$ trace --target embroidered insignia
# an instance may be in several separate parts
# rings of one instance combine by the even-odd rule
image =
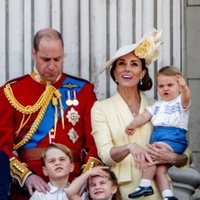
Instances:
[[[78,140],[79,136],[75,130],[74,128],[71,128],[68,133],[68,135],[71,141],[74,143]]]
[[[73,126],[79,121],[80,116],[76,110],[72,107],[70,110],[70,112],[69,110],[66,116],[69,122],[70,122],[74,125]]]
[[[101,166],[103,166],[103,163],[99,160],[98,159],[93,157],[89,157],[89,158],[83,170],[83,172],[87,172],[85,171],[90,170],[94,167]]]
[[[37,74],[36,76],[35,74],[35,79],[39,84],[41,81],[41,76]]]
[[[69,84],[64,84],[63,83],[62,88],[74,89],[72,88],[79,88],[79,85],[71,83],[67,83]]]

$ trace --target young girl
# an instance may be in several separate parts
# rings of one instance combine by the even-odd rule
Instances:
[[[189,108],[191,99],[190,98],[190,91],[184,79],[181,75],[180,71],[175,67],[171,66],[167,66],[159,70],[157,77],[157,87],[159,95],[161,98],[161,100],[156,102],[153,106],[147,107],[145,112],[135,117],[133,121],[127,126],[125,130],[127,134],[132,135],[135,129],[140,126],[151,120],[154,128],[150,141],[150,143],[155,145],[159,143],[163,145],[167,148],[174,152],[179,154],[183,153],[187,146],[186,131],[187,133],[188,128]],[[168,165],[154,165],[149,167],[143,171],[142,179],[141,179],[139,187],[129,194],[129,198],[137,198],[141,196],[147,196],[153,194],[153,190],[151,186],[151,181],[154,175],[157,186],[162,194],[164,200],[174,200],[176,199],[170,189],[170,185],[166,176],[166,172],[170,166]]]
[[[43,169],[43,171],[44,175],[49,177],[50,182],[48,183],[50,190],[46,193],[35,191],[30,199],[31,200],[53,200],[57,199],[62,200],[67,200],[66,191],[66,189],[69,185],[68,181],[69,175],[72,171],[73,171],[74,167],[72,159],[72,154],[70,150],[64,145],[56,143],[51,143],[44,151],[42,155]]]
[[[93,200],[122,200],[121,194],[120,193],[119,188],[115,174],[107,167],[95,167],[87,171],[74,180],[68,188],[67,191],[67,195],[69,200],[78,200],[82,199]],[[86,185],[88,190],[88,195],[84,194],[82,196],[82,190],[83,190]]]

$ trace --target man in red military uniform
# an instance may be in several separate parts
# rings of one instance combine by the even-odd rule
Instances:
[[[10,163],[11,175],[19,184],[20,191],[15,189],[15,193],[11,190],[11,199],[29,199],[28,191],[31,195],[35,189],[42,192],[48,191],[47,179],[42,172],[42,164],[40,160],[41,151],[51,142],[62,143],[71,149],[75,166],[71,178],[72,179],[79,174],[84,163],[86,163],[89,157],[97,157],[97,152],[93,138],[91,134],[90,110],[96,99],[93,85],[87,81],[79,78],[73,77],[63,73],[63,60],[64,56],[63,41],[61,34],[53,29],[48,28],[38,31],[34,38],[32,56],[35,63],[34,69],[32,75],[26,75],[17,79],[10,81],[0,88],[0,111],[2,118],[0,121],[0,148],[7,153],[10,159]]]

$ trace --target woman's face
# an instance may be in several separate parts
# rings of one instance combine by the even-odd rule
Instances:
[[[92,200],[111,200],[113,196],[117,191],[117,186],[114,186],[110,180],[106,177],[98,176],[94,176],[89,179],[89,193]]]
[[[115,79],[119,85],[119,86],[124,87],[134,87],[138,85],[139,80],[143,78],[145,74],[145,70],[142,70],[142,63],[140,59],[132,52],[129,53],[117,59],[116,66],[114,73]]]

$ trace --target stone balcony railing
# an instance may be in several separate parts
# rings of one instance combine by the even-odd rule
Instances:
[[[200,200],[200,172],[198,172],[192,165],[188,168],[184,169],[177,168],[175,167],[171,167],[168,172],[173,182],[173,186],[175,195],[179,200]]]

